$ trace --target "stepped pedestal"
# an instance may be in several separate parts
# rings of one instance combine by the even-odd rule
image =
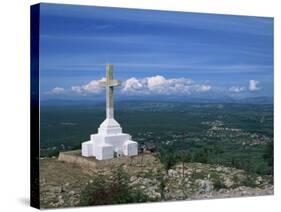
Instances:
[[[113,119],[106,119],[100,126],[97,134],[92,134],[89,141],[82,143],[82,156],[89,157],[93,156],[97,158],[96,159],[100,160],[111,159],[116,156],[118,157],[124,155],[129,156],[138,155],[138,146],[137,142],[131,140],[131,136],[128,134],[122,133],[122,129],[118,123]]]

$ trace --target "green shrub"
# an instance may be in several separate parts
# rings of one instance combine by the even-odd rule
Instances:
[[[165,148],[161,148],[157,153],[157,155],[156,155],[164,167],[165,171],[168,172],[168,170],[172,168],[177,162],[178,158],[176,154],[175,154],[173,149],[169,148],[163,149]]]
[[[195,180],[198,179],[203,179],[208,175],[206,173],[193,171],[191,175],[191,179]]]
[[[267,162],[269,166],[273,166],[273,157],[274,151],[273,153],[274,148],[273,146],[273,142],[269,142],[269,144],[268,142],[264,151],[263,157],[266,162],[267,160]]]
[[[255,179],[251,176],[252,175],[247,174],[244,180],[241,181],[241,185],[248,187],[252,187],[252,188],[256,187]]]
[[[144,202],[151,201],[149,197],[140,190],[136,188],[131,188],[129,185],[129,176],[121,167],[116,170],[114,170],[111,176],[107,176],[98,174],[92,178],[92,183],[90,183],[82,190],[80,200],[80,205],[84,206],[91,205],[99,205],[116,204],[129,203]]]
[[[219,190],[225,188],[227,188],[223,181],[221,180],[219,174],[215,173],[210,173],[210,177],[213,183],[214,187],[215,190]]]
[[[204,148],[194,153],[192,159],[193,162],[206,163],[208,163],[208,149]]]
[[[222,189],[227,188],[223,181],[221,179],[217,178],[215,178],[215,180],[213,182],[214,188],[215,190],[219,190]]]

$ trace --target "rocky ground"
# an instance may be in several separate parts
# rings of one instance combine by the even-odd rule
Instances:
[[[156,158],[150,154],[140,156],[135,163],[131,161],[122,165],[124,169],[130,176],[130,186],[141,189],[145,193],[152,199],[158,201],[183,200],[236,197],[244,196],[271,195],[273,194],[272,176],[263,176],[251,175],[242,170],[216,165],[193,163],[179,164],[166,172]],[[91,178],[98,172],[109,176],[114,166],[112,163],[110,167],[99,168],[95,170],[91,170],[74,164],[58,161],[57,158],[44,158],[40,160],[40,199],[42,208],[71,207],[79,205],[80,195],[82,189],[88,184],[92,182]]]

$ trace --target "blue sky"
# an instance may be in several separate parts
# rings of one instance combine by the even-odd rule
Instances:
[[[105,64],[110,63],[115,66],[115,78],[122,80],[122,86],[116,91],[117,95],[138,97],[159,95],[164,96],[194,97],[227,96],[241,98],[259,96],[272,96],[273,90],[273,18],[238,16],[147,10],[140,10],[53,4],[41,4],[40,23],[40,63],[41,99],[60,98],[87,98],[92,99],[103,94],[103,89],[99,87],[99,82],[105,74]]]

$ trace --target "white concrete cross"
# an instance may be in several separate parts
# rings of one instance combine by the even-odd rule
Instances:
[[[122,132],[122,129],[118,122],[114,119],[113,96],[114,87],[119,85],[122,83],[118,80],[113,80],[113,66],[108,64],[106,67],[106,81],[101,82],[102,86],[106,87],[106,119],[103,121],[98,129],[98,133],[90,135],[90,140],[82,143],[82,155],[85,157],[90,157],[94,156],[98,160],[112,159],[116,153],[117,156],[125,155],[128,156],[133,156],[138,154],[138,143],[132,140],[131,135]]]
[[[114,87],[121,85],[121,81],[113,79],[113,65],[109,64],[107,64],[106,67],[106,81],[101,83],[102,86],[106,87],[106,118],[109,119],[114,119],[114,108],[113,101]]]

